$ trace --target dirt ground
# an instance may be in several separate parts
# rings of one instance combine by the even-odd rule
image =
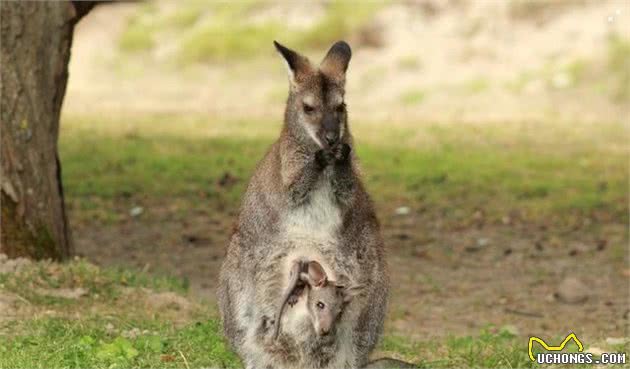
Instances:
[[[379,209],[392,277],[392,295],[387,331],[419,339],[451,335],[474,334],[490,324],[500,327],[507,326],[523,335],[535,334],[550,337],[565,335],[570,331],[590,339],[627,336],[629,310],[627,280],[630,271],[623,261],[627,241],[624,224],[610,224],[599,227],[597,232],[575,229],[563,234],[506,219],[504,225],[483,225],[483,221],[461,229],[448,229],[412,209],[408,215],[396,215],[393,209]],[[221,213],[210,210],[182,217],[164,207],[152,206],[151,216],[133,218],[109,225],[89,224],[72,220],[77,252],[98,264],[134,266],[153,272],[174,274],[188,279],[195,293],[213,302],[220,265],[235,215],[233,211]]]
[[[574,6],[544,8],[542,15],[513,14],[505,1],[400,2],[382,9],[373,26],[382,29],[383,44],[376,48],[356,48],[348,77],[348,99],[353,105],[353,119],[440,121],[525,121],[535,119],[598,120],[619,121],[626,117],[628,104],[612,101],[599,91],[600,73],[605,73],[610,33],[626,34],[630,9],[624,1],[576,2]],[[471,225],[453,229],[409,203],[410,214],[396,215],[394,208],[379,208],[392,277],[392,296],[387,330],[420,339],[476,333],[488,324],[507,325],[522,335],[536,334],[548,337],[565,336],[570,330],[587,339],[629,336],[627,225],[613,222],[560,231],[507,219],[503,224],[484,225],[482,214],[471,214]],[[167,66],[168,52],[138,58],[122,57],[116,53],[117,37],[137,3],[99,7],[79,24],[75,39],[64,111],[83,113],[190,111],[221,117],[280,117],[286,92],[285,70],[270,48],[270,56],[252,65],[239,61],[225,65],[194,66],[184,72]],[[189,278],[193,290],[213,301],[218,271],[236,212],[211,209],[181,216],[182,211],[165,202],[146,206],[151,213],[104,225],[70,216],[77,253],[98,264],[132,266]],[[568,66],[585,65],[588,72],[576,81],[566,70]],[[161,50],[170,48],[166,38]],[[120,212],[126,215],[130,209],[121,207]]]

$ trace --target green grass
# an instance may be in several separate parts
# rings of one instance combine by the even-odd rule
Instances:
[[[228,348],[222,336],[219,324],[216,320],[200,321],[178,328],[166,322],[151,319],[143,320],[121,320],[117,317],[103,318],[96,314],[86,316],[80,319],[44,317],[17,323],[10,328],[19,334],[3,337],[3,343],[0,347],[0,368],[101,368],[124,367],[157,368],[205,367],[240,367],[239,360]],[[105,329],[113,322],[123,327],[133,327],[145,332],[137,337],[129,338]]]
[[[0,301],[9,303],[9,313],[0,319],[0,368],[119,368],[123,367],[144,368],[163,368],[240,367],[240,362],[222,337],[221,328],[213,308],[206,303],[188,299],[185,282],[174,278],[150,276],[135,270],[100,268],[81,260],[74,260],[67,263],[35,262],[23,266],[16,271],[0,274]],[[508,327],[498,328],[490,326],[473,336],[452,336],[436,339],[412,340],[399,336],[386,334],[373,357],[394,357],[414,363],[423,368],[437,368],[460,367],[471,368],[538,367],[527,358],[527,337],[521,336]],[[42,291],[60,291],[68,288],[84,288],[86,293],[78,297],[53,300],[34,297]],[[153,299],[161,292],[179,296],[168,303],[158,304]],[[597,345],[611,352],[628,352],[628,346],[615,346]]]
[[[530,368],[536,365],[529,359],[527,351],[527,339],[513,334],[504,329],[492,329],[488,328],[481,331],[478,335],[472,336],[450,337],[433,341],[425,341],[411,342],[403,337],[389,336],[384,338],[381,344],[381,350],[387,353],[396,353],[408,359],[412,357],[414,362],[423,368],[445,368],[454,367],[477,368]]]
[[[49,296],[40,292],[62,288],[66,289],[83,288],[88,296],[93,296],[97,294],[101,297],[116,298],[121,295],[121,286],[136,288],[147,288],[157,291],[175,291],[179,293],[187,292],[188,286],[188,281],[166,276],[149,275],[146,273],[119,268],[101,269],[89,263],[82,261],[78,261],[62,266],[54,263],[46,262],[37,263],[14,274],[0,274],[0,284],[4,290],[18,294],[27,301],[44,305],[55,305],[67,303],[68,298]]]
[[[30,263],[13,272],[0,274],[0,301],[9,301],[9,315],[0,320],[0,368],[71,368],[152,367],[169,368],[190,366],[195,367],[238,367],[239,361],[224,341],[216,315],[210,307],[186,300],[187,283],[176,278],[148,275],[140,271],[108,268],[103,269],[81,260],[74,260],[65,264],[45,262]],[[55,292],[61,293],[68,290],[83,289],[79,296],[50,296]],[[162,303],[155,302],[166,294],[169,299]],[[180,296],[184,303],[170,296]]]
[[[448,219],[466,217],[481,208],[490,219],[497,220],[514,210],[531,221],[555,221],[570,223],[575,216],[601,216],[606,219],[627,220],[628,191],[626,125],[603,122],[597,125],[531,123],[495,125],[398,124],[385,131],[374,124],[354,122],[354,130],[366,184],[377,204],[385,208],[398,205],[409,205],[428,209]],[[91,215],[102,214],[114,202],[138,198],[149,201],[183,202],[193,207],[214,205],[236,209],[254,167],[278,133],[278,123],[249,121],[216,122],[202,116],[155,115],[157,116],[107,118],[69,117],[64,119],[60,147],[66,196],[73,210]],[[219,186],[218,181],[226,173],[238,179],[233,186]],[[96,216],[108,220],[108,215]]]

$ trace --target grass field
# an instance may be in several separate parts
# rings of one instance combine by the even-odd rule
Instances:
[[[620,123],[593,124],[528,122],[504,124],[399,123],[357,122],[353,124],[357,150],[365,173],[365,181],[377,204],[383,207],[410,205],[445,216],[448,221],[461,222],[480,209],[491,222],[498,222],[502,217],[515,212],[524,220],[572,226],[578,218],[627,221],[628,192],[627,147],[628,126]],[[262,121],[213,121],[204,116],[156,115],[152,116],[91,117],[79,116],[65,117],[60,146],[65,186],[70,204],[81,209],[102,208],[101,204],[136,196],[157,200],[167,196],[205,207],[219,205],[235,209],[256,163],[279,132],[279,123]],[[225,175],[235,179],[233,186],[216,186]]]
[[[8,273],[0,273],[0,303],[9,306],[8,313],[0,318],[0,368],[166,368],[239,367],[239,360],[230,350],[222,336],[215,311],[202,301],[191,300],[187,291],[186,282],[174,278],[150,276],[138,271],[97,267],[78,259],[64,265],[46,262],[28,263]],[[375,356],[387,355],[414,362],[423,368],[460,367],[509,368],[536,367],[528,358],[524,343],[508,328],[489,327],[475,336],[451,337],[438,341],[413,341],[397,336],[385,336]],[[612,346],[611,350],[628,352],[628,347]]]
[[[592,228],[608,223],[628,223],[627,125],[617,123],[587,124],[526,122],[505,124],[471,124],[392,122],[354,122],[353,130],[366,184],[382,214],[407,205],[427,218],[438,217],[454,228],[468,226],[472,216],[481,211],[491,224],[517,213],[521,223],[553,225],[559,229]],[[190,294],[187,281],[128,269],[95,266],[85,261],[77,260],[64,265],[45,262],[28,264],[15,272],[0,274],[0,306],[8,307],[9,314],[0,318],[0,368],[20,367],[73,368],[151,367],[160,368],[235,367],[241,365],[222,337],[214,305]],[[280,124],[266,121],[215,121],[201,115],[98,116],[63,116],[60,148],[66,197],[75,224],[83,222],[94,224],[117,223],[128,216],[125,210],[138,201],[156,208],[177,202],[183,219],[196,209],[213,209],[232,218],[253,167],[277,134]],[[414,362],[423,367],[536,367],[527,357],[526,339],[507,326],[489,326],[473,334],[430,340],[386,334],[375,357],[386,355]],[[605,347],[610,350],[628,351],[628,347]],[[150,223],[151,210],[143,218]]]

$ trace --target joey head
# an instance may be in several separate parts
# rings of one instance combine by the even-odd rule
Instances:
[[[281,320],[287,304],[291,307],[295,305],[302,294],[306,293],[306,304],[313,328],[317,336],[324,336],[334,331],[335,324],[340,317],[346,305],[357,295],[361,293],[361,286],[356,285],[350,286],[335,281],[329,280],[321,264],[316,261],[294,261],[290,273],[290,279],[289,284],[283,295],[282,302],[275,320],[274,338],[279,336]]]

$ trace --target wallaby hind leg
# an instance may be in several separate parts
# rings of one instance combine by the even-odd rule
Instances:
[[[391,358],[382,358],[369,362],[363,369],[396,369],[419,368],[419,367],[411,363],[406,362],[399,360]]]

